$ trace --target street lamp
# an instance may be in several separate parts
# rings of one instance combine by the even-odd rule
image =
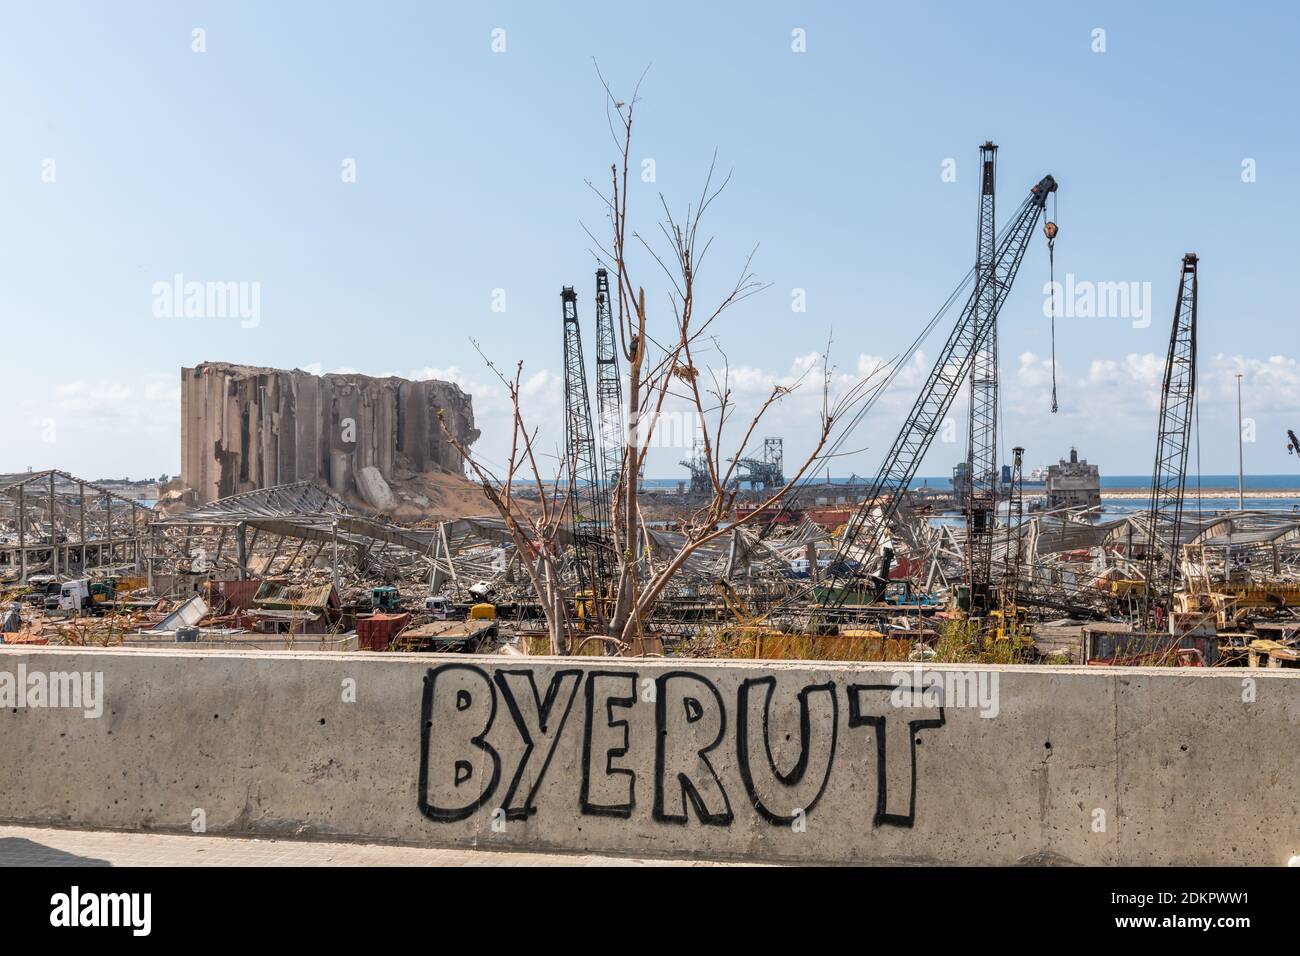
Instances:
[[[1242,408],[1241,390],[1242,374],[1237,372],[1237,405],[1238,417],[1237,430],[1239,459],[1238,480],[1238,511],[1244,510],[1244,471],[1243,467]]]

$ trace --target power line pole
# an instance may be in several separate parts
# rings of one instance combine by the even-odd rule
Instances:
[[[1243,423],[1242,414],[1242,373],[1237,373],[1237,431],[1239,458],[1238,481],[1238,511],[1244,510],[1244,468],[1242,427]]]

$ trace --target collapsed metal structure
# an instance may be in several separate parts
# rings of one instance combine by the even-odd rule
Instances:
[[[0,581],[26,582],[34,574],[75,577],[100,568],[139,572],[143,565],[142,537],[154,513],[145,505],[117,494],[97,484],[57,469],[30,473],[0,486]]]
[[[382,582],[405,581],[411,583],[430,580],[440,539],[436,531],[397,527],[354,513],[327,489],[308,480],[230,496],[150,523],[148,556],[151,575],[191,575],[237,579],[282,577],[327,568],[336,586],[343,586],[343,575]]]

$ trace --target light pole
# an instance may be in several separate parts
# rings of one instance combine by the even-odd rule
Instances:
[[[1237,425],[1239,461],[1238,478],[1238,511],[1244,510],[1244,475],[1243,462],[1242,413],[1241,384],[1242,374],[1237,372],[1237,401],[1238,421]]]

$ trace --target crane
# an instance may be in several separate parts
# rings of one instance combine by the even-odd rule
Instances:
[[[562,287],[564,361],[565,373],[565,449],[568,472],[568,503],[579,582],[585,590],[595,589],[603,579],[603,549],[600,535],[605,523],[597,471],[596,451],[577,311],[577,297],[573,287]]]
[[[975,348],[971,368],[967,458],[966,531],[966,573],[971,613],[979,617],[990,609],[993,537],[997,503],[997,424],[999,401],[997,311],[998,305],[998,287],[993,270],[996,251],[995,232],[995,183],[997,146],[987,140],[981,147],[981,182],[977,237],[977,275],[990,277],[983,284],[975,301],[975,323],[987,325],[987,331]]]
[[[690,473],[689,493],[693,495],[707,495],[712,493],[713,487],[707,459],[705,457],[703,442],[698,439],[693,442],[690,460],[684,460],[678,463],[688,469]]]
[[[729,484],[731,489],[747,486],[751,489],[778,490],[786,484],[783,468],[783,437],[769,437],[764,439],[764,444],[762,458],[744,457],[733,459],[736,463],[737,469]]]
[[[1024,447],[1013,447],[1008,496],[1008,510],[1001,590],[997,608],[989,607],[988,616],[992,623],[995,638],[1016,641],[1022,638],[1026,616],[1019,600],[1019,587],[1024,554],[1023,463]]]
[[[601,454],[600,458],[602,511],[607,516],[613,513],[613,489],[618,482],[625,455],[626,437],[623,422],[621,384],[607,270],[601,266],[596,272],[596,392]]]
[[[1049,195],[1056,191],[1057,183],[1049,174],[1034,185],[1005,230],[990,269],[976,277],[975,286],[900,431],[883,460],[869,494],[846,527],[830,570],[831,585],[821,591],[821,605],[843,605],[849,588],[833,586],[846,575],[848,554],[856,549],[868,563],[880,549],[889,523],[895,516],[910,483],[972,365],[973,357],[1011,288],[1035,226],[1043,212]],[[883,590],[884,582],[877,582],[877,595]]]
[[[1015,605],[1023,566],[1024,534],[1023,464],[1024,448],[1018,446],[1012,449],[1013,461],[1009,491],[1005,563],[1004,573],[1003,602]]]
[[[1191,418],[1195,399],[1196,373],[1197,272],[1198,256],[1188,252],[1183,258],[1162,386],[1160,413],[1149,508],[1146,521],[1145,594],[1142,606],[1143,626],[1149,629],[1159,624],[1157,617],[1161,608],[1167,611],[1176,578]]]

